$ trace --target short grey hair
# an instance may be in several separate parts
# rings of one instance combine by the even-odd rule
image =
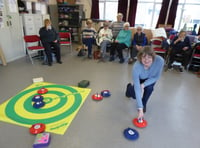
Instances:
[[[137,26],[136,29],[140,29],[143,30],[143,27],[141,26]]]
[[[118,13],[117,16],[123,17],[123,14],[122,13]]]
[[[123,27],[127,26],[130,27],[130,23],[129,22],[125,22],[123,26]]]

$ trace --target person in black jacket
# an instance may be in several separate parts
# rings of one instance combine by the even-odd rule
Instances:
[[[140,26],[139,25],[136,29],[136,33],[135,33],[133,38],[132,45],[133,46],[130,50],[130,53],[129,64],[132,64],[133,63],[135,58],[136,58],[138,51],[140,51],[146,44],[147,46],[147,39],[145,33],[143,32],[143,28]]]
[[[180,31],[178,35],[178,36],[175,37],[172,41],[170,45],[171,47],[171,51],[169,56],[169,60],[168,67],[170,70],[172,67],[172,63],[174,62],[176,54],[180,54],[183,55],[183,59],[182,64],[183,65],[185,69],[187,69],[187,65],[188,65],[191,54],[191,51],[192,49],[190,40],[188,36],[186,36],[186,32],[184,31]]]
[[[52,27],[51,22],[49,19],[45,19],[44,22],[44,26],[41,28],[40,28],[39,32],[41,40],[42,43],[45,49],[46,57],[47,55],[48,65],[51,66],[52,66],[52,61],[53,63],[52,56],[52,47],[55,51],[56,59],[57,63],[62,64],[60,52],[59,35],[57,31]]]

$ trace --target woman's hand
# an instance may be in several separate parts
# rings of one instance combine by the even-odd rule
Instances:
[[[178,43],[178,42],[183,40],[183,38],[182,37],[178,37],[177,40],[176,39],[174,43],[176,43],[174,44]]]
[[[143,109],[141,108],[139,109],[138,110],[138,119],[143,119],[144,117]]]
[[[189,47],[184,47],[183,50],[185,51],[189,49]]]

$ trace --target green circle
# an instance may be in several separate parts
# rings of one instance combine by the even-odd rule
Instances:
[[[46,103],[44,104],[48,104],[51,103],[54,99],[49,97],[45,97],[43,101]]]
[[[29,111],[29,112],[41,114],[44,113],[48,113],[58,109],[65,105],[67,102],[67,97],[64,93],[55,91],[48,91],[48,94],[55,94],[59,97],[60,96],[65,96],[61,98],[63,99],[60,99],[60,102],[52,107],[50,108],[43,108],[37,109],[32,106],[32,99],[31,97],[27,99],[24,103],[24,109]],[[55,100],[57,98],[56,96]],[[52,100],[54,99],[52,98],[51,98]],[[45,101],[45,96],[44,99]],[[46,102],[45,103],[46,105]]]
[[[61,120],[62,119],[68,116],[74,112],[80,105],[82,101],[82,97],[78,92],[77,90],[71,87],[62,85],[46,85],[41,87],[42,86],[32,88],[21,92],[12,98],[8,103],[5,110],[6,115],[11,119],[19,123],[25,124],[29,124],[42,123],[46,124]],[[22,97],[26,94],[32,92],[32,91],[36,91],[36,96],[38,90],[43,87],[48,88],[58,87],[56,88],[59,88],[66,89],[72,93],[74,95],[75,99],[74,104],[67,110],[60,114],[55,116],[56,117],[45,118],[44,116],[44,119],[29,119],[19,116],[15,111],[14,107],[16,102]],[[44,109],[34,110],[34,111],[29,107],[33,108],[31,103],[32,99],[30,96],[25,102],[23,107],[33,112],[34,113],[38,113],[38,111],[44,113],[44,112],[49,111],[49,112],[53,110],[51,109]],[[52,109],[58,109],[61,105],[61,101],[63,104],[64,102],[66,103],[68,99],[67,95],[65,95],[66,98],[59,99],[62,100],[57,104],[55,108]],[[53,91],[49,91],[48,93],[50,92],[55,93],[59,96],[63,96],[64,93],[60,92]]]

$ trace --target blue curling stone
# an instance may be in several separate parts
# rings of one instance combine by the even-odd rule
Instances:
[[[124,134],[125,138],[129,140],[133,140],[133,141],[138,139],[139,138],[139,134],[136,130],[131,128],[128,128],[124,130]]]
[[[101,92],[101,96],[105,97],[109,97],[111,94],[109,90],[104,90],[102,91]]]
[[[32,99],[33,102],[36,102],[43,101],[43,96],[39,95],[35,95]]]
[[[33,107],[37,109],[43,107],[45,104],[45,102],[41,101],[37,101],[39,102],[34,102]]]

